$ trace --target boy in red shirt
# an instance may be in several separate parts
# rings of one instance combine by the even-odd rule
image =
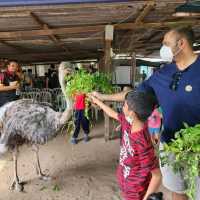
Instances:
[[[117,174],[118,181],[124,200],[147,200],[149,195],[157,191],[160,185],[161,179],[161,174],[159,169],[159,165],[149,133],[148,134],[147,120],[151,113],[154,107],[154,99],[148,94],[143,92],[131,91],[126,95],[124,104],[123,109],[123,113],[119,114],[92,95],[90,96],[93,102],[101,108],[111,117],[119,121],[121,125],[122,132],[122,136],[120,146],[120,153],[119,164]]]
[[[77,138],[79,134],[80,130],[80,127],[81,125],[84,131],[84,140],[86,143],[89,139],[88,135],[89,133],[89,121],[86,117],[84,113],[85,111],[85,101],[86,95],[80,93],[75,95],[74,109],[75,111],[75,130],[71,139],[71,143],[73,144],[77,144]]]

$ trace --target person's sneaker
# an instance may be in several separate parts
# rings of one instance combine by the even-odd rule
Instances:
[[[84,142],[88,142],[89,141],[89,137],[86,133],[84,136]]]
[[[72,137],[71,140],[71,144],[77,144],[77,139]]]

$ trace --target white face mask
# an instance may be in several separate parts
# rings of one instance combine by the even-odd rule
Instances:
[[[127,116],[125,117],[128,123],[131,124],[133,123],[133,118],[129,117],[131,116]]]
[[[172,51],[171,48],[165,45],[163,45],[160,50],[160,56],[162,60],[163,58],[163,60],[171,63],[173,59],[174,56]]]

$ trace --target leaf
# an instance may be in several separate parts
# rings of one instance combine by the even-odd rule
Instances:
[[[54,184],[53,191],[57,192],[61,190],[60,189],[58,185],[56,184],[55,186]]]
[[[44,186],[40,188],[40,191],[46,190],[47,188],[48,187]]]
[[[183,122],[184,127],[187,128],[189,127],[187,123],[185,122]]]

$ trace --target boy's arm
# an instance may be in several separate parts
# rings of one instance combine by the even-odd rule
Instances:
[[[143,199],[143,200],[147,200],[149,195],[153,193],[157,192],[158,189],[161,183],[161,177],[162,179],[161,173],[159,168],[157,168],[151,171],[152,177],[150,182],[146,193]]]
[[[97,104],[108,116],[114,119],[118,120],[118,113],[108,106],[101,101],[95,97],[91,95],[89,95],[89,96],[93,103]]]

